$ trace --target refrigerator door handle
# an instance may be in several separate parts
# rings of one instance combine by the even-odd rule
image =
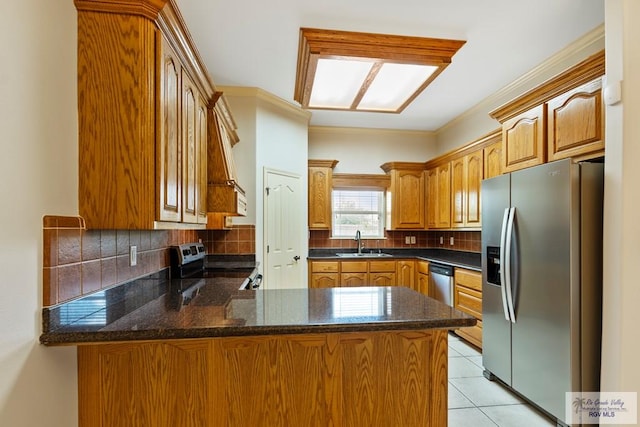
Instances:
[[[501,292],[503,307],[503,311],[505,316],[505,320],[510,321],[507,299],[506,288],[507,285],[505,269],[505,255],[507,251],[506,244],[507,226],[510,208],[505,208],[503,218],[501,230],[500,249],[500,274]]]
[[[503,269],[505,270],[506,282],[504,286],[506,294],[506,298],[510,321],[516,324],[516,319],[514,307],[511,278],[511,249],[513,241],[512,237],[513,233],[513,227],[516,209],[514,206],[509,209],[506,232],[505,257],[505,262]]]

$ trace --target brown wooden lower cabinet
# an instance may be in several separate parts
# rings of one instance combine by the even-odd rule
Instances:
[[[457,268],[456,267],[454,275],[454,307],[457,309],[473,316],[478,320],[476,325],[472,327],[457,329],[455,333],[466,340],[482,349],[482,276],[480,272]]]
[[[78,347],[79,423],[80,427],[155,426],[319,426],[447,426],[447,330],[388,331],[234,337],[83,345]]]

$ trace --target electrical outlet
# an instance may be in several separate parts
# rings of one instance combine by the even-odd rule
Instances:
[[[405,236],[405,244],[410,244],[410,236]]]
[[[453,246],[454,244],[454,238],[452,235],[450,238],[450,245]]]
[[[443,236],[440,236],[439,240],[439,244],[442,245],[444,242]]]
[[[136,266],[137,264],[137,246],[133,245],[131,246],[130,247],[130,266]]]
[[[410,244],[416,244],[416,236],[410,236]]]

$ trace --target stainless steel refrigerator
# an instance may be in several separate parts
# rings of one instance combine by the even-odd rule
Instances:
[[[483,360],[486,378],[497,378],[563,424],[567,423],[565,417],[565,392],[599,391],[601,334],[603,169],[602,163],[574,163],[568,158],[485,180],[482,184]]]

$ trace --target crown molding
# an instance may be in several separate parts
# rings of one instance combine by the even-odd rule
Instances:
[[[413,130],[395,129],[382,129],[372,128],[350,127],[319,126],[318,126],[309,126],[309,134],[337,134],[335,133],[344,134],[357,134],[361,135],[368,134],[374,134],[378,135],[383,134],[394,134],[396,135],[401,134],[422,136],[429,137],[435,137],[436,133],[433,131]]]
[[[257,87],[225,86],[217,86],[217,89],[228,97],[246,97],[253,98],[266,103],[275,107],[286,114],[294,116],[309,121],[311,117],[311,113],[298,106],[293,104],[266,91]]]
[[[466,121],[471,117],[480,114],[487,114],[498,106],[504,104],[506,99],[516,98],[523,93],[528,91],[534,86],[558,73],[558,65],[577,57],[573,62],[578,63],[584,59],[605,48],[605,26],[601,24],[564,48],[525,74],[470,108],[433,132],[436,136]]]

